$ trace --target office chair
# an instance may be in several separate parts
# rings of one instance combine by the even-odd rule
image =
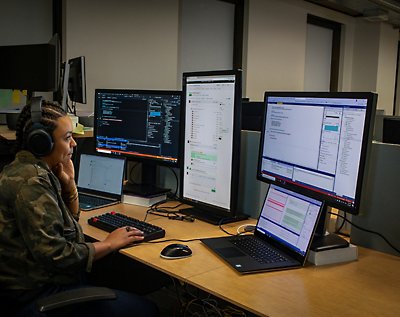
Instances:
[[[37,308],[39,312],[52,314],[55,312],[62,312],[63,315],[68,315],[69,311],[68,308],[71,308],[79,304],[99,300],[109,300],[116,299],[116,295],[114,291],[108,288],[104,287],[83,287],[81,288],[73,289],[50,295],[44,298],[42,298],[36,301]],[[58,313],[57,316],[61,316]],[[62,307],[62,311],[60,310]]]

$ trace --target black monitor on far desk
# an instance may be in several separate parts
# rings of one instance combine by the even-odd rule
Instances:
[[[400,116],[385,116],[383,120],[383,130],[382,139],[383,143],[400,144]]]

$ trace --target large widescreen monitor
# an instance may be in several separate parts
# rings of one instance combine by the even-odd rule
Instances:
[[[241,113],[240,109],[241,101],[241,71],[228,70],[219,71],[183,73],[183,96],[184,112],[183,116],[184,128],[182,143],[183,147],[181,170],[181,190],[180,199],[193,207],[181,211],[214,224],[231,221],[237,219],[237,203],[240,148]]]
[[[57,35],[49,43],[43,44],[20,45],[0,46],[0,68],[1,72],[0,79],[0,89],[15,89],[26,90],[30,93],[37,91],[42,92],[55,91],[59,90],[60,63],[59,56],[59,45]]]
[[[257,176],[259,180],[280,185],[317,199],[324,200],[326,205],[354,214],[358,214],[362,196],[363,179],[367,158],[368,148],[371,143],[377,95],[373,93],[355,92],[266,92],[264,100],[266,105],[266,109],[261,137]],[[323,236],[324,228],[321,224],[319,234]]]
[[[154,90],[112,89],[95,89],[95,113],[94,132],[96,152],[114,155],[120,155],[132,160],[142,162],[142,179],[141,184],[128,184],[127,190],[141,196],[152,196],[169,191],[157,185],[157,166],[179,167],[181,102],[182,91]]]

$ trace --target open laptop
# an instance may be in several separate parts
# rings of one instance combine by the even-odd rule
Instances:
[[[270,185],[253,235],[246,235],[201,239],[201,241],[241,274],[302,267],[305,263],[313,236],[323,207],[323,202],[297,193],[275,185]],[[274,255],[265,255],[267,248],[272,248]],[[256,251],[249,251],[249,245],[257,244]]]
[[[80,209],[86,211],[107,206],[121,202],[122,198],[123,178],[124,174],[125,160],[124,158],[118,158],[95,155],[87,154],[81,154],[80,159],[78,175],[78,185],[79,203]]]

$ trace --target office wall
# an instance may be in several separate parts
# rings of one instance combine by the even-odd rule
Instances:
[[[1,1],[0,8],[0,45],[14,45],[33,44],[46,43],[52,38],[52,0],[39,0],[35,1],[27,0],[15,0],[11,1]],[[14,93],[10,90],[0,90],[0,108],[20,107],[26,104],[26,96],[21,92],[14,91]],[[6,124],[6,118],[4,114],[0,114],[0,124]],[[52,99],[52,93],[39,93],[47,99]],[[0,73],[1,77],[5,75]]]
[[[361,20],[356,20],[355,27],[354,64],[352,70],[352,83],[351,87],[353,91],[366,90],[370,90],[378,92],[378,109],[383,110],[387,114],[392,114],[394,101],[397,51],[398,41],[398,31],[387,24],[381,23],[372,23]]]
[[[48,42],[52,36],[52,0],[37,0],[33,1],[29,0],[15,0],[11,1],[1,1],[0,8],[0,45],[4,45],[35,44]]]
[[[341,59],[339,78],[339,91],[361,90],[375,91],[379,93],[378,108],[383,109],[387,112],[392,110],[395,82],[395,76],[397,49],[398,31],[383,23],[374,23],[350,17],[346,15],[301,1],[295,0],[249,0],[248,35],[247,57],[246,64],[246,95],[253,100],[261,100],[265,90],[304,90],[305,59],[307,30],[307,13],[338,22],[343,24],[342,34]]]
[[[101,0],[67,0],[65,4],[65,22],[66,32],[65,37],[66,57],[70,58],[82,55],[86,56],[88,102],[86,106],[78,105],[79,109],[93,109],[94,88],[126,88],[149,89],[177,89],[179,17],[179,0],[150,0],[142,1],[120,0],[115,1]]]
[[[303,90],[305,60],[306,34],[306,16],[303,9],[292,5],[286,1],[273,1],[249,0],[248,32],[246,96],[253,100],[262,100],[264,91],[267,90]]]
[[[180,48],[179,65],[180,69],[179,74],[186,71],[200,71],[218,69],[231,69],[233,64],[234,11],[235,7],[233,3],[223,1],[209,0],[181,0],[180,31]]]
[[[393,113],[395,89],[397,55],[399,35],[399,30],[392,27],[386,24],[380,24],[379,52],[378,59],[377,85],[376,90],[379,96],[379,103],[378,101],[379,108],[384,110],[386,115],[390,115]]]

